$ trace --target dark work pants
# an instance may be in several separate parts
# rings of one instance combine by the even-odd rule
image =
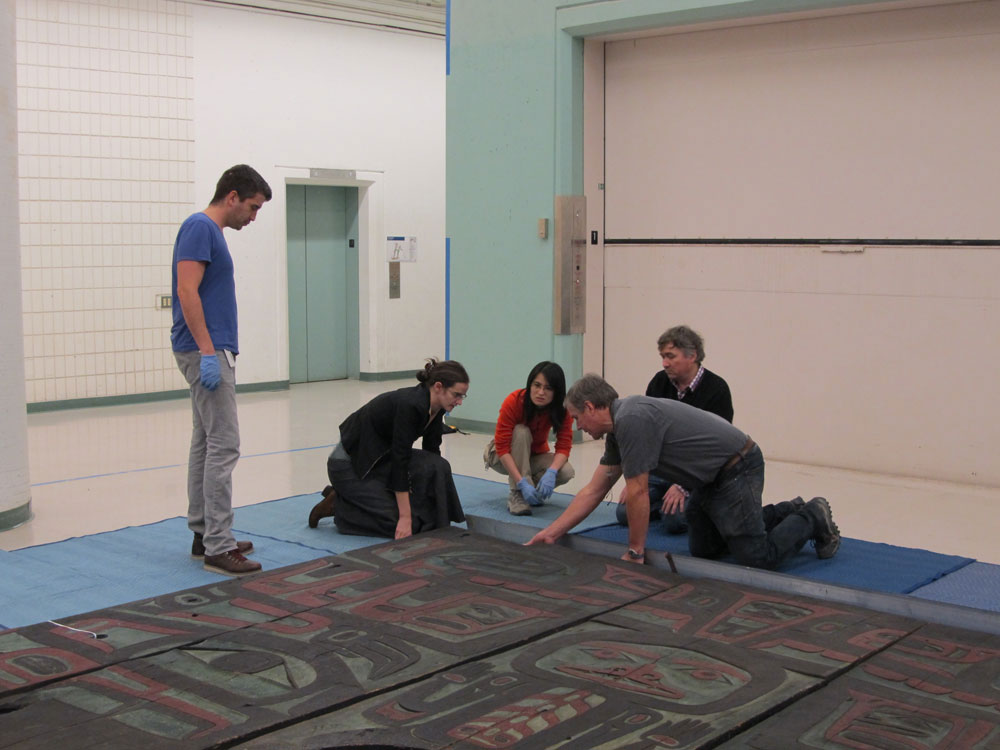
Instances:
[[[764,460],[759,447],[755,446],[744,459],[720,473],[713,482],[705,486],[689,503],[686,515],[689,526],[689,542],[691,554],[696,557],[715,558],[730,552],[740,564],[774,570],[787,558],[797,553],[814,534],[813,522],[809,516],[789,502],[761,507],[764,481]]]

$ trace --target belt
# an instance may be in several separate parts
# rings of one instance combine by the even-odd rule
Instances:
[[[739,462],[743,460],[746,456],[756,445],[752,438],[749,437],[743,447],[726,462],[720,471],[720,473],[728,470],[734,467]]]

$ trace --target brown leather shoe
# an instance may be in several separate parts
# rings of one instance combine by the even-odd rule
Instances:
[[[236,549],[217,555],[205,555],[203,567],[207,570],[230,576],[240,576],[255,573],[261,571],[262,567],[259,562],[251,561],[245,557]]]
[[[194,558],[201,558],[205,556],[205,548],[202,535],[195,533],[192,544],[191,555]],[[251,554],[254,550],[253,542],[247,540],[243,541],[236,540],[237,551],[244,555]]]
[[[317,528],[320,518],[333,517],[333,502],[336,494],[332,486],[328,486],[322,491],[323,499],[313,507],[309,514],[308,521],[309,528]]]

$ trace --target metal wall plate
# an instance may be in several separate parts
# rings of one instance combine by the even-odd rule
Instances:
[[[554,208],[553,250],[554,260],[554,287],[553,292],[554,330],[555,334],[568,334],[583,333],[585,329],[586,297],[586,251],[587,243],[586,216],[586,196],[568,195],[555,197]]]
[[[401,295],[401,272],[400,268],[401,264],[399,261],[393,261],[388,263],[389,269],[389,299],[398,299]]]

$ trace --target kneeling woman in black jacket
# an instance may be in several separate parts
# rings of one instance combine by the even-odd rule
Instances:
[[[329,456],[327,467],[331,486],[323,491],[324,498],[310,511],[308,523],[314,529],[321,518],[332,516],[340,533],[400,538],[465,520],[448,462],[440,456],[444,414],[461,404],[469,389],[469,375],[459,362],[431,360],[417,375],[418,385],[381,394],[353,413],[340,426],[340,442]],[[413,448],[413,443],[422,436],[422,450]]]

